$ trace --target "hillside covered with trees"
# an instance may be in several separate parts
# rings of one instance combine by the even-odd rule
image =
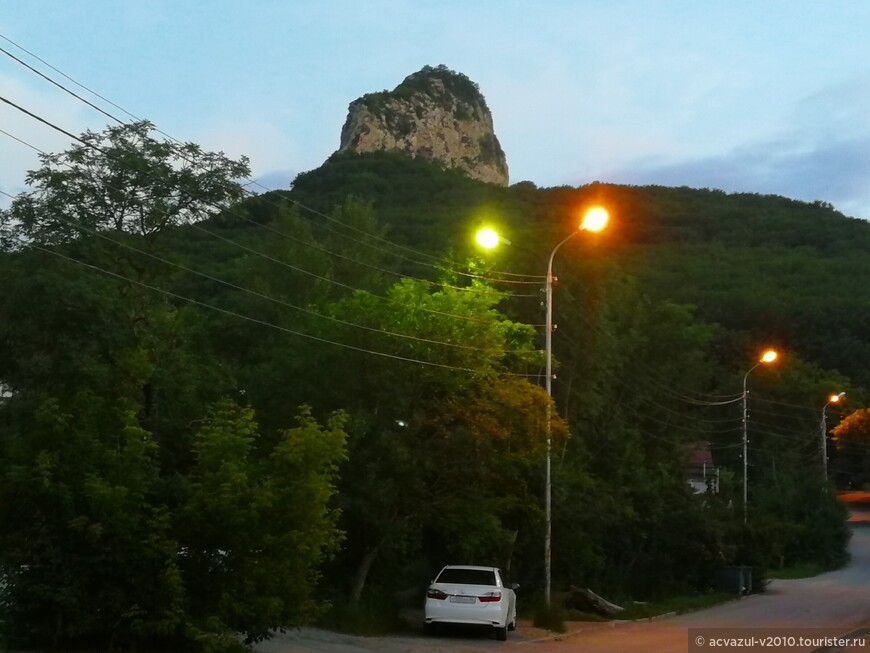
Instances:
[[[530,603],[543,585],[544,475],[548,415],[553,455],[553,589],[583,585],[618,601],[709,591],[716,570],[732,563],[774,568],[801,563],[842,565],[849,534],[833,483],[867,483],[866,444],[829,441],[828,481],[823,474],[820,416],[829,393],[845,392],[849,403],[829,411],[828,427],[867,404],[870,370],[869,225],[820,204],[688,188],[624,187],[595,183],[577,188],[496,187],[398,154],[343,154],[296,178],[289,190],[247,196],[238,182],[248,173],[246,162],[153,138],[147,122],[85,135],[69,152],[48,156],[28,180],[32,188],[0,215],[0,385],[0,641],[9,646],[154,647],[219,651],[233,648],[237,632],[249,643],[331,613],[333,621],[425,584],[443,563],[494,563],[508,570]],[[579,211],[593,203],[608,207],[612,227],[596,237],[581,233],[560,248],[556,263],[553,400],[543,391],[544,274],[551,249],[575,229]],[[749,377],[749,505],[742,505],[742,384],[768,345],[782,351],[781,364],[756,368]],[[690,453],[700,445],[712,454],[716,492],[693,493],[688,483]],[[483,225],[495,226],[513,244],[485,253],[474,248],[473,235]]]

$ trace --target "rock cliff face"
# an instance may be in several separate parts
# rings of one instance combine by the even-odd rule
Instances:
[[[446,168],[460,169],[475,179],[504,186],[508,185],[508,169],[504,153],[494,132],[491,114],[476,84],[463,75],[450,70],[443,65],[433,68],[428,66],[410,75],[392,91],[366,94],[350,104],[348,116],[341,133],[340,151],[348,150],[363,152],[386,150],[398,151],[437,162]]]

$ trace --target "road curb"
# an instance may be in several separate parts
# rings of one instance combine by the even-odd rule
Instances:
[[[512,642],[516,645],[520,645],[545,642],[548,641],[558,641],[578,635],[584,630],[582,629],[578,629],[574,631],[563,633],[555,633],[551,636],[525,640],[520,642]]]
[[[625,623],[649,622],[665,618],[676,616],[678,613],[674,611],[669,612],[645,618],[636,619],[627,621]]]
[[[679,612],[674,611],[649,617],[630,620],[613,620],[602,622],[593,622],[602,626],[614,628],[624,624],[630,624],[655,621],[666,618],[676,616]],[[587,630],[583,627],[576,630],[563,633],[554,633],[549,636],[526,640],[519,642],[513,642],[518,645],[544,642],[547,641],[558,641],[578,635]]]

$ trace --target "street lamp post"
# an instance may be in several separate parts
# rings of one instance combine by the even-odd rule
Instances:
[[[821,413],[821,441],[822,463],[822,467],[824,479],[827,480],[827,437],[826,414],[827,407],[832,403],[837,403],[845,396],[846,392],[839,392],[841,393],[831,395],[828,401],[823,407]]]
[[[747,398],[748,394],[747,385],[747,380],[750,373],[760,365],[773,362],[777,357],[777,352],[773,350],[766,350],[758,362],[746,372],[743,378],[742,407],[742,438],[743,460],[743,511],[744,523],[747,523],[748,507],[748,436],[747,425],[748,419]]]
[[[600,207],[593,207],[586,212],[578,230],[571,233],[553,248],[549,258],[546,281],[545,370],[545,388],[548,396],[552,397],[552,347],[553,319],[553,287],[554,283],[553,264],[556,253],[566,242],[583,230],[598,232],[605,228],[609,217],[607,211]],[[548,402],[546,420],[546,443],[545,536],[544,560],[545,564],[545,603],[550,606],[551,594],[551,561],[552,522],[551,429],[551,403]]]
[[[609,217],[608,211],[601,207],[592,207],[586,211],[577,231],[573,232],[556,245],[549,256],[546,280],[545,373],[545,388],[548,396],[552,398],[552,334],[554,329],[553,320],[553,289],[555,278],[553,274],[553,264],[556,253],[565,243],[581,231],[600,232],[606,227]],[[547,402],[546,429],[545,534],[544,558],[545,564],[545,597],[547,605],[551,603],[551,551],[552,529],[552,503],[551,452],[552,448],[551,435],[551,402]],[[477,232],[476,239],[479,245],[487,249],[491,249],[501,242],[508,244],[511,242],[501,238],[493,229],[485,228]]]

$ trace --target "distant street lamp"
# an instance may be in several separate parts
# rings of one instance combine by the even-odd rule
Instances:
[[[829,405],[833,403],[837,403],[845,396],[846,392],[839,392],[841,393],[831,395],[827,403],[823,406],[821,414],[821,440],[822,462],[823,475],[826,481],[828,477],[827,470],[827,435],[826,414],[826,410]]]
[[[546,356],[545,387],[548,396],[552,397],[552,343],[553,321],[553,284],[556,279],[553,275],[553,264],[556,253],[566,242],[582,231],[597,233],[605,229],[609,220],[609,214],[603,207],[597,206],[587,210],[584,214],[578,229],[570,234],[555,246],[549,257],[546,280],[546,304],[545,349]],[[551,435],[551,404],[548,402],[546,420],[546,443],[547,447],[546,464],[545,519],[545,599],[548,606],[551,600],[551,556],[552,522]],[[490,249],[500,242],[510,242],[502,239],[490,228],[479,230],[476,237],[478,244]]]
[[[748,451],[747,422],[748,418],[747,401],[747,381],[749,374],[761,364],[768,364],[776,360],[779,354],[774,350],[771,349],[764,352],[760,360],[745,373],[743,380],[742,407],[743,411],[742,424],[743,468],[743,498],[744,524],[747,520],[748,508]]]

